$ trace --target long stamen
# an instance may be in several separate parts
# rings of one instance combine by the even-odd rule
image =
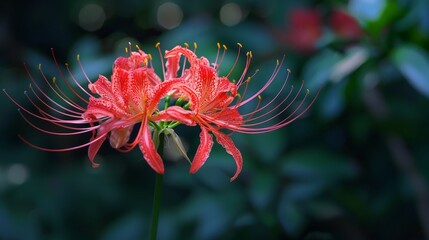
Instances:
[[[30,142],[26,139],[23,136],[19,135],[18,136],[23,142],[30,146],[39,150],[51,152],[63,152],[70,151],[82,148],[90,145],[105,137],[108,134],[106,133],[107,134],[102,134],[96,138],[95,138],[88,142],[84,144],[79,145],[74,147],[64,148],[57,149],[53,148],[47,148],[41,147]]]
[[[70,132],[55,132],[43,129],[37,126],[33,123],[20,111],[18,111],[22,118],[32,127],[44,133],[52,135],[64,136],[68,136],[77,135],[89,132],[97,128],[92,127],[86,128],[82,128],[78,131]]]
[[[71,91],[74,95],[85,102],[85,99],[78,94],[66,79],[63,73],[55,56],[53,48],[51,48],[52,57],[53,57],[55,65],[62,80]]]
[[[166,71],[164,62],[162,52],[160,46],[160,42],[157,42],[155,46],[158,50],[158,54],[159,52],[162,67],[163,79],[166,79],[165,76]]]
[[[238,62],[240,55],[242,47],[242,44],[241,43],[237,43],[238,47],[237,55],[234,63],[230,69],[230,70],[226,76],[227,77],[229,78],[230,75],[233,71]],[[242,73],[245,74],[246,74],[247,71],[246,70]]]

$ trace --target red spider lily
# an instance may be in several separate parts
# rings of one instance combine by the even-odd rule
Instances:
[[[55,79],[51,84],[40,67],[40,72],[44,81],[60,101],[57,101],[44,92],[29,73],[32,84],[31,91],[42,105],[27,97],[37,110],[33,112],[17,103],[4,89],[5,94],[25,113],[20,112],[25,121],[36,129],[48,134],[60,136],[71,136],[92,133],[92,137],[87,143],[67,148],[53,149],[36,146],[20,136],[23,141],[38,149],[55,152],[72,150],[89,146],[88,155],[93,167],[99,166],[93,161],[104,141],[108,138],[111,146],[123,152],[132,151],[138,144],[145,159],[156,172],[163,173],[164,167],[161,157],[156,150],[157,146],[157,134],[161,132],[172,135],[180,151],[185,153],[180,141],[172,129],[180,123],[191,126],[199,125],[201,129],[199,146],[191,164],[190,172],[195,173],[201,168],[209,156],[213,143],[212,133],[218,141],[234,159],[237,169],[231,180],[236,179],[242,169],[243,162],[241,152],[236,148],[229,134],[235,132],[255,134],[273,131],[289,124],[303,114],[312,104],[314,100],[308,105],[304,106],[308,91],[294,109],[285,117],[285,113],[300,95],[303,83],[295,94],[293,86],[284,97],[284,93],[288,78],[277,78],[283,64],[284,58],[277,64],[272,74],[261,88],[248,96],[248,86],[255,74],[248,76],[252,54],[248,51],[245,66],[238,80],[231,82],[229,78],[239,60],[241,44],[234,64],[226,76],[219,76],[218,71],[222,63],[226,48],[221,56],[218,43],[218,55],[212,66],[206,57],[199,57],[189,49],[178,46],[165,53],[166,63],[162,62],[164,81],[159,78],[153,69],[150,56],[142,51],[130,52],[130,57],[120,57],[114,62],[112,75],[110,80],[101,74],[94,83],[89,80],[78,60],[88,84],[89,92],[79,85],[66,64],[66,68],[73,82],[67,81],[54,56],[54,60],[61,78],[81,104],[66,95],[64,91],[57,85]],[[282,81],[276,95],[262,105],[261,94],[268,89],[276,79]],[[36,125],[26,117],[26,114],[52,124],[64,130],[59,132],[44,129]],[[242,108],[253,103],[257,106],[251,112],[244,112]],[[131,140],[131,132],[135,126],[139,126],[135,138]],[[72,89],[71,83],[76,84],[85,96]],[[177,98],[176,105],[169,106],[170,97]],[[159,102],[165,97],[164,109],[158,109]],[[183,55],[185,60],[181,68],[179,63]],[[179,103],[187,100],[184,106]],[[229,129],[230,133],[222,132]],[[287,102],[291,96],[291,101]]]
[[[22,140],[31,146],[41,150],[55,152],[68,151],[89,146],[88,155],[93,167],[99,167],[94,161],[95,156],[105,139],[109,137],[111,146],[121,151],[127,152],[131,150],[138,144],[145,158],[151,167],[158,173],[164,173],[163,162],[156,150],[149,125],[152,112],[157,111],[158,102],[169,90],[170,86],[174,85],[175,81],[170,81],[162,83],[152,67],[148,65],[149,56],[141,50],[137,52],[131,52],[129,58],[119,57],[113,65],[113,73],[110,81],[105,77],[100,75],[97,81],[92,83],[81,68],[89,84],[90,93],[80,86],[66,64],[67,70],[72,80],[84,93],[86,97],[79,95],[65,78],[54,56],[55,62],[61,78],[72,92],[83,102],[86,107],[79,104],[66,95],[56,83],[55,79],[51,84],[39,67],[43,79],[60,101],[57,101],[46,94],[28,71],[32,83],[30,87],[31,91],[40,102],[41,106],[26,95],[38,112],[33,112],[24,107],[17,102],[3,89],[5,93],[18,107],[31,116],[53,124],[66,131],[56,132],[44,129],[34,124],[20,111],[22,116],[28,124],[45,133],[60,136],[72,136],[92,132],[93,134],[89,142],[76,146],[67,148],[53,149],[36,146],[20,136]],[[140,128],[135,139],[129,143],[129,139],[134,125],[140,123]],[[48,112],[42,108],[47,106]],[[89,101],[85,99],[89,97]]]
[[[218,143],[224,147],[229,154],[233,156],[237,169],[231,181],[237,178],[242,169],[243,162],[241,153],[236,147],[228,134],[221,132],[222,128],[236,132],[255,134],[273,131],[285,126],[301,116],[311,105],[303,107],[308,91],[295,110],[281,120],[271,125],[269,123],[278,118],[289,108],[299,95],[302,89],[303,84],[285,107],[284,104],[292,94],[293,87],[286,96],[282,96],[288,78],[284,79],[281,87],[274,98],[263,105],[260,104],[261,94],[272,84],[281,68],[283,61],[279,62],[270,77],[260,89],[247,98],[246,93],[251,77],[246,77],[252,57],[251,51],[247,53],[246,65],[240,77],[235,83],[230,81],[229,77],[235,65],[226,76],[218,76],[217,71],[222,61],[216,60],[212,67],[205,57],[198,58],[195,53],[188,49],[178,46],[170,51],[166,51],[167,65],[166,75],[171,79],[182,79],[186,83],[179,87],[175,87],[175,91],[171,92],[172,95],[188,100],[188,109],[177,106],[172,106],[161,112],[155,118],[159,120],[175,120],[191,126],[199,125],[201,129],[199,146],[192,162],[190,172],[194,173],[200,169],[207,159],[213,145],[213,140],[209,132],[215,136]],[[239,111],[243,106],[257,100],[257,108],[250,112],[244,113]],[[183,55],[189,63],[189,68],[182,68],[180,76],[178,75],[180,58]],[[240,49],[236,60],[237,64],[240,53]],[[243,90],[241,95],[237,92]]]

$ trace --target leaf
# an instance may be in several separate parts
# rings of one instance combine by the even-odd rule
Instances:
[[[357,168],[350,160],[343,156],[335,153],[320,149],[305,149],[289,154],[284,161],[282,168],[282,173],[286,176],[299,180],[322,182],[335,181],[346,178],[350,178],[356,175]]]
[[[396,1],[378,0],[352,0],[349,5],[349,9],[352,14],[356,17],[361,24],[370,34],[374,38],[379,38],[380,34],[386,26],[397,20],[400,14],[400,9],[401,9]]]
[[[304,67],[303,72],[303,79],[306,83],[309,89],[317,89],[326,84],[330,78],[333,70],[337,63],[341,60],[341,56],[336,51],[328,50],[324,50],[319,54],[310,59]]]
[[[349,6],[350,11],[360,20],[363,21],[375,21],[380,18],[381,15],[385,7],[387,1],[383,0],[374,1],[372,0],[351,0]]]
[[[280,198],[278,207],[277,212],[280,224],[287,233],[293,236],[299,235],[302,231],[307,221],[307,220],[302,210],[299,206],[296,201],[291,201],[284,191]]]
[[[406,45],[396,49],[391,56],[391,59],[411,85],[419,92],[429,98],[429,56],[421,49],[415,46],[411,45]]]

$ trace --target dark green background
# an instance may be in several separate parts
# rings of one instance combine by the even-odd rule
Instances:
[[[238,41],[244,45],[244,50],[253,52],[252,70],[261,69],[254,82],[267,79],[277,59],[286,56],[285,67],[292,69],[291,82],[305,80],[313,95],[323,85],[320,96],[307,114],[280,131],[259,135],[234,134],[234,140],[244,156],[244,170],[235,182],[228,182],[236,169],[232,158],[217,144],[203,168],[195,175],[188,174],[189,165],[185,160],[167,161],[159,230],[159,239],[429,239],[429,126],[429,16],[426,12],[429,4],[426,0],[413,0],[293,1],[237,0],[242,12],[241,22],[233,26],[227,26],[218,18],[221,7],[229,2],[217,1],[175,1],[184,15],[178,27],[168,31],[157,22],[157,11],[164,1],[26,1],[2,1],[0,13],[0,86],[26,107],[32,107],[22,92],[28,88],[29,79],[22,62],[27,64],[33,76],[40,80],[38,70],[39,62],[49,77],[58,76],[50,52],[53,47],[59,63],[69,62],[73,71],[77,70],[76,54],[80,54],[82,63],[91,79],[95,80],[98,74],[110,75],[113,59],[123,55],[128,43],[137,44],[147,52],[156,53],[155,44],[159,41],[164,50],[178,44],[198,42],[198,55],[214,57],[217,42],[228,45],[230,54],[225,61],[232,63]],[[71,140],[47,136],[28,126],[16,111],[17,107],[2,93],[0,112],[1,140],[0,151],[0,239],[145,239],[148,235],[155,174],[146,163],[138,149],[128,154],[117,153],[106,144],[96,158],[101,164],[100,169],[92,169],[84,149],[66,153],[47,153],[31,148],[17,138],[20,133],[35,144],[51,147],[62,147],[85,143],[89,136]],[[312,50],[304,51],[285,40],[292,27],[290,16],[298,9],[311,9],[318,12],[321,34]],[[335,9],[347,10],[359,20],[364,33],[353,40],[336,35],[329,20]],[[79,13],[90,2],[104,9],[105,20],[99,29],[92,31],[84,29],[79,21]],[[179,128],[178,132],[193,152],[198,144],[198,129]],[[338,75],[340,63],[348,59],[352,69]],[[274,96],[275,91],[269,91],[263,97]],[[153,65],[160,67],[157,57]]]

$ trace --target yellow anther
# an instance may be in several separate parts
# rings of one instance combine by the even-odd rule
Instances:
[[[217,46],[217,48],[220,49],[220,43],[218,41]]]
[[[157,42],[155,45],[156,49],[157,48],[160,46],[160,42]]]
[[[140,50],[139,44],[138,46],[136,43],[135,47],[139,50]]]
[[[128,49],[129,48],[125,47],[125,53],[128,53]]]
[[[56,77],[53,77],[52,80],[53,84],[56,84]]]
[[[237,97],[241,98],[241,94],[239,93],[235,94],[237,95]]]
[[[249,51],[249,57],[253,57],[252,52],[253,51]]]
[[[258,95],[258,100],[261,101],[262,99],[261,95]]]
[[[306,93],[309,94],[310,94],[310,90],[309,89],[305,89],[307,90]]]
[[[227,46],[225,44],[221,45],[223,46],[224,50],[227,50]]]
[[[194,49],[197,49],[197,44],[198,43],[194,42]]]
[[[40,65],[39,63],[38,68],[40,71],[42,67],[41,68],[41,64]]]
[[[148,54],[149,60],[152,61],[152,55],[150,54]]]
[[[189,44],[186,42],[185,41],[184,46],[187,48],[189,48]]]
[[[77,54],[77,61],[80,61],[80,54]]]
[[[236,79],[233,79],[232,82],[235,83],[237,82]]]
[[[287,69],[288,73],[291,73],[291,71],[288,67]]]
[[[63,64],[67,67],[69,67],[69,64],[67,63]]]
[[[276,61],[277,66],[278,65],[280,64],[280,63],[278,59]]]
[[[237,44],[241,49],[243,47],[241,43],[238,42]]]

